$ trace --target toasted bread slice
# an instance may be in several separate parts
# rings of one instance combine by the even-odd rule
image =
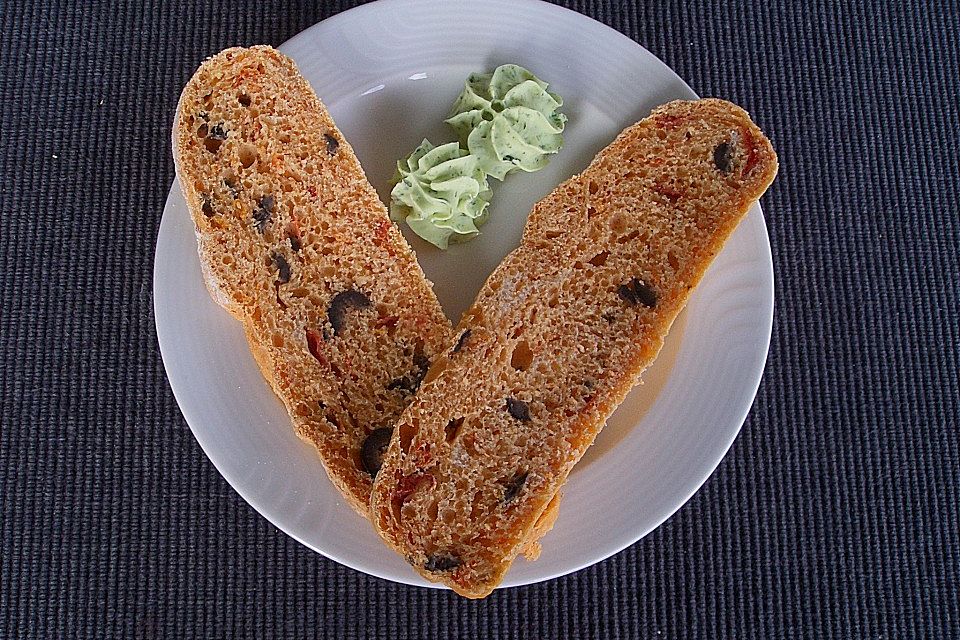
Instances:
[[[725,101],[710,100],[671,102],[624,131],[582,173],[566,181],[533,208],[520,244],[493,272],[457,328],[457,338],[431,367],[416,398],[402,415],[372,493],[373,521],[382,537],[426,578],[444,583],[466,597],[484,597],[498,585],[511,564],[555,517],[555,495],[605,422],[659,352],[669,328],[716,254],[750,207],[772,183],[778,163],[770,143],[743,110]]]
[[[451,327],[413,254],[365,176],[355,154],[291,59],[268,47],[230,48],[204,62],[183,91],[176,114],[173,145],[177,174],[196,227],[201,264],[210,294],[244,324],[250,347],[266,379],[287,408],[297,433],[315,446],[331,479],[359,514],[368,514],[369,494],[385,435],[412,397],[430,363],[451,337]]]

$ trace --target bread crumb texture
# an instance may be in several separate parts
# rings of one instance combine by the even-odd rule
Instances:
[[[373,470],[362,453],[365,439],[379,428],[390,428],[410,401],[429,366],[452,338],[451,327],[415,258],[361,169],[358,159],[324,107],[290,59],[269,47],[231,48],[205,61],[184,89],[176,115],[173,144],[178,177],[196,227],[199,251],[207,284],[214,298],[243,323],[250,347],[268,381],[287,408],[298,434],[316,447],[332,481],[359,513],[367,515]]]
[[[671,324],[710,263],[753,202],[759,198],[775,177],[778,160],[769,142],[741,108],[722,100],[671,102],[622,132],[581,174],[571,177],[533,207],[520,244],[494,271],[463,318],[449,347],[434,361],[415,400],[401,416],[372,493],[373,520],[382,537],[426,578],[444,583],[466,597],[482,597],[494,590],[519,552],[536,555],[536,538],[553,524],[560,487],[610,415],[658,353]]]

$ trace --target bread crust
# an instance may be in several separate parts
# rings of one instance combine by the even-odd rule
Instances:
[[[520,246],[497,267],[458,326],[453,346],[433,365],[416,399],[403,413],[372,494],[372,519],[382,538],[426,578],[446,584],[460,594],[472,598],[487,596],[500,582],[511,564],[556,514],[558,492],[607,419],[656,356],[671,325],[713,259],[752,204],[762,195],[777,174],[777,159],[771,144],[743,109],[723,100],[669,102],[620,134],[581,174],[572,177],[535,205],[527,221]]]

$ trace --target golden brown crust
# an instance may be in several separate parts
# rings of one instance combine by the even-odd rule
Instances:
[[[331,479],[360,514],[368,514],[371,475],[363,466],[360,450],[365,437],[375,429],[391,425],[413,395],[415,377],[451,338],[450,326],[414,256],[366,178],[355,154],[291,59],[268,47],[230,48],[204,62],[186,86],[179,101],[174,128],[174,158],[181,186],[195,224],[205,281],[214,299],[243,323],[250,347],[264,376],[285,405],[299,435],[316,447]],[[409,384],[390,386],[398,379]]]
[[[417,397],[401,417],[372,494],[372,518],[382,538],[428,579],[445,583],[466,597],[483,597],[493,591],[516,556],[528,548],[556,508],[550,503],[606,420],[657,355],[667,331],[712,260],[750,206],[771,184],[777,169],[776,156],[768,140],[742,109],[720,99],[668,103],[620,134],[583,173],[566,181],[533,207],[519,247],[493,272],[457,329],[458,339],[432,366]]]
[[[542,550],[540,539],[552,529],[559,514],[559,507],[561,496],[559,491],[553,498],[538,518],[531,530],[524,545],[522,545],[520,553],[528,560],[532,561],[538,559]]]

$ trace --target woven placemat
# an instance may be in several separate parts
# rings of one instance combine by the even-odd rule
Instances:
[[[960,13],[956,2],[785,2],[575,1],[561,3],[605,22],[651,49],[702,94],[726,97],[749,109],[773,140],[782,161],[779,178],[764,200],[777,274],[776,319],[767,370],[753,410],[727,458],[699,493],[656,532],[606,562],[549,583],[497,592],[483,602],[468,602],[446,592],[405,587],[362,575],[318,556],[279,532],[239,498],[208,462],[183,420],[165,379],[152,322],[151,275],[155,237],[173,172],[168,131],[179,90],[202,58],[232,44],[280,43],[352,2],[133,2],[127,3],[5,0],[0,6],[0,292],[0,358],[0,638],[843,638],[960,638],[960,387],[958,383],[960,248],[958,129]]]

